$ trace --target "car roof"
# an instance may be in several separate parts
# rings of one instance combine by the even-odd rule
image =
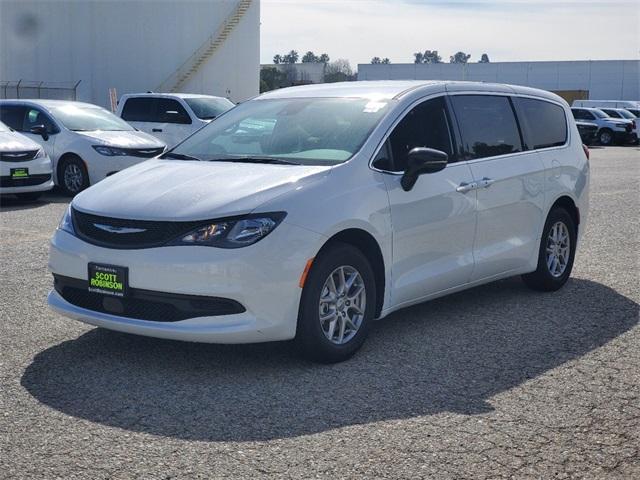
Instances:
[[[63,100],[41,99],[2,99],[0,103],[11,104],[15,104],[34,105],[43,107],[47,109],[68,105],[72,105],[80,107],[89,108],[104,108],[97,105],[92,104],[83,102]]]
[[[387,100],[400,98],[407,95],[418,92],[426,95],[446,91],[460,91],[499,92],[538,96],[551,100],[564,102],[560,97],[550,92],[532,88],[502,84],[479,82],[469,82],[433,80],[380,80],[376,81],[361,81],[315,84],[284,88],[267,92],[255,98],[258,100],[284,98],[345,98],[349,97]]]
[[[193,98],[206,98],[227,99],[224,97],[202,94],[182,93],[172,93],[150,92],[146,92],[144,93],[133,93],[125,94],[120,98],[143,97],[152,97],[175,98],[180,98],[184,99]]]

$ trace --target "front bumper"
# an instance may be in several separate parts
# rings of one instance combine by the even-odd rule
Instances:
[[[0,194],[10,194],[36,192],[47,191],[52,189],[54,185],[52,177],[52,166],[49,157],[20,162],[0,162]],[[13,179],[11,176],[11,170],[16,168],[27,168],[29,172],[29,177],[22,179]]]
[[[638,140],[637,134],[635,132],[619,131],[614,131],[614,139],[615,143],[622,144],[636,143]]]
[[[93,325],[124,332],[162,338],[210,343],[249,343],[291,339],[295,336],[297,317],[301,291],[298,282],[308,259],[313,257],[324,241],[322,236],[304,229],[283,222],[268,237],[249,247],[231,250],[208,247],[176,246],[134,250],[113,250],[89,244],[66,232],[57,230],[51,242],[49,268],[54,274],[82,281],[88,281],[88,262],[125,266],[129,268],[129,285],[132,289],[149,290],[174,294],[225,298],[240,303],[247,311],[228,315],[202,316],[176,321],[154,321],[122,316],[89,309],[70,303],[54,290],[49,294],[48,301],[52,308],[63,315]]]

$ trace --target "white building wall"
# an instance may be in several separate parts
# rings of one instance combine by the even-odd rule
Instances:
[[[609,61],[527,62],[512,62],[481,64],[476,63],[462,64],[398,64],[382,65],[362,64],[358,65],[358,80],[414,79],[483,81],[529,86],[549,90],[588,90],[590,99],[640,100],[640,60],[613,60]]]
[[[179,1],[157,0],[150,1],[136,0],[83,1],[79,0],[0,0],[0,80],[25,80],[74,83],[79,80],[78,99],[108,106],[108,88],[116,87],[118,95],[154,90],[186,60],[215,31],[237,5],[237,0],[183,0]],[[259,90],[259,0],[254,1],[223,46],[202,66],[200,71],[183,86],[182,91],[227,96],[236,102],[256,95]]]

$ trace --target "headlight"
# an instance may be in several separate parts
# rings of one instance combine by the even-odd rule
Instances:
[[[223,248],[238,248],[252,245],[265,237],[275,229],[286,216],[285,212],[257,214],[235,219],[226,220],[202,226],[182,236],[170,245],[199,245]]]
[[[66,232],[71,234],[75,236],[75,230],[73,225],[71,209],[70,203],[59,223],[58,229]]]
[[[96,151],[102,155],[107,156],[125,156],[129,154],[125,149],[115,147],[101,146],[92,146]]]
[[[35,159],[44,158],[46,155],[45,150],[41,148],[36,154],[33,158]]]

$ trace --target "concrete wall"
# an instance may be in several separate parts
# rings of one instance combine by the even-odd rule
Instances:
[[[237,0],[153,0],[111,1],[51,0],[0,0],[0,80],[25,80],[74,83],[79,80],[78,99],[105,106],[109,105],[108,88],[115,87],[119,96],[126,93],[154,90],[186,60],[219,26],[234,9]],[[220,50],[203,65],[201,70],[181,89],[186,92],[220,95],[238,101],[257,95],[259,90],[259,0],[255,1]]]
[[[555,91],[580,90],[587,90],[591,99],[640,100],[640,60],[614,60],[607,61],[526,62],[512,62],[481,64],[476,63],[462,64],[398,64],[382,65],[362,64],[358,65],[358,80],[413,79],[482,81],[521,85]]]

